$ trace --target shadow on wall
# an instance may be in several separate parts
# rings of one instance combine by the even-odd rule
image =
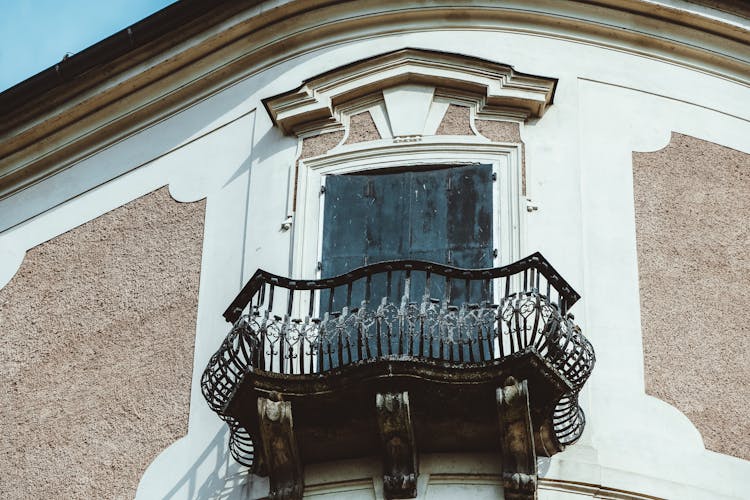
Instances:
[[[253,144],[251,156],[244,162],[239,167],[232,175],[228,177],[222,187],[226,187],[250,169],[253,161],[260,163],[265,160],[284,150],[293,148],[296,144],[298,138],[285,136],[281,133],[277,127],[273,127],[269,129]],[[265,120],[265,117],[260,117],[261,121]],[[256,114],[256,120],[260,119]],[[255,127],[259,126],[256,121]]]
[[[267,480],[254,475],[245,467],[237,463],[230,455],[228,451],[228,428],[224,424],[186,472],[162,498],[168,499],[235,500],[245,500],[266,495],[268,490]]]

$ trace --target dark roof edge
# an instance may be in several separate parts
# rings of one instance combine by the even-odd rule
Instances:
[[[219,11],[224,4],[258,4],[260,0],[248,0],[237,2],[230,0],[184,0],[173,3],[149,16],[40,72],[0,93],[0,115],[5,115],[19,108],[30,101],[40,97],[64,83],[70,82],[92,68],[112,61],[138,49],[163,36],[174,31],[212,11]],[[237,8],[227,8],[226,17],[237,11]]]
[[[745,0],[685,0],[689,3],[691,3],[705,7],[719,10],[726,13],[740,17],[750,18],[750,4]]]
[[[210,14],[215,15],[210,24],[215,24],[250,6],[257,5],[267,0],[180,0],[122,30],[36,74],[0,93],[0,117],[9,115],[13,112],[40,98],[64,84],[72,82],[87,71],[115,60],[135,51],[168,34],[176,31],[188,24]],[[739,0],[686,0],[694,5],[699,5],[735,15],[743,16],[748,8]],[[584,3],[600,4],[607,7],[618,9],[617,4],[613,4],[612,0],[578,0]],[[187,37],[190,33],[186,32],[175,37],[174,44]]]

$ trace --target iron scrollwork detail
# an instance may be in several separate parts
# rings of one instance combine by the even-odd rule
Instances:
[[[245,376],[254,372],[268,372],[290,376],[321,374],[380,360],[436,360],[451,365],[478,366],[533,350],[572,388],[554,403],[547,427],[536,430],[543,437],[537,445],[552,454],[579,439],[586,419],[578,403],[578,394],[592,371],[595,360],[593,347],[574,323],[569,309],[579,298],[578,294],[539,253],[502,268],[468,270],[419,261],[394,261],[370,265],[334,278],[306,281],[289,279],[258,270],[224,314],[234,325],[202,375],[202,391],[212,409],[230,425],[232,455],[243,464],[254,465],[253,437],[226,411],[236,389]],[[520,488],[527,480],[520,476],[516,479]]]

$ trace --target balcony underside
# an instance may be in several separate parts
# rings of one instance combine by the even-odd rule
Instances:
[[[257,398],[290,401],[294,418],[294,431],[302,462],[307,464],[379,454],[381,446],[376,415],[375,401],[377,393],[408,392],[411,404],[411,416],[417,445],[420,452],[454,452],[499,451],[501,438],[498,423],[496,391],[509,376],[528,382],[532,426],[534,430],[537,455],[549,456],[561,449],[554,437],[550,417],[556,402],[572,388],[550,365],[532,349],[503,359],[476,364],[463,364],[394,356],[390,358],[356,364],[322,374],[286,375],[262,371],[249,372],[240,384],[226,409],[226,414],[233,416],[252,436],[260,433]]]
[[[506,498],[533,499],[536,494],[536,456],[549,456],[563,449],[555,436],[552,418],[554,406],[573,387],[542,357],[532,348],[497,360],[469,364],[403,356],[396,356],[361,362],[319,374],[282,374],[258,370],[246,372],[223,412],[253,436],[256,472],[270,476],[272,499],[301,499],[303,488],[303,467],[308,464],[379,455],[383,459],[385,493],[387,498],[410,498],[415,497],[419,454],[441,452],[496,452],[502,456]]]

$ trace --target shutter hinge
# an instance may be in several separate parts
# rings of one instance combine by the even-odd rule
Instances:
[[[321,195],[325,194],[326,190],[326,188],[323,184],[320,188],[319,194]]]
[[[497,174],[496,172],[492,172],[492,180],[493,182],[497,181]]]
[[[494,248],[492,254],[493,252],[493,258],[497,258],[499,253],[498,254],[498,249]]]
[[[288,231],[292,226],[293,220],[293,216],[289,214],[281,224],[281,230],[284,231]]]
[[[323,266],[321,261],[318,261],[316,265],[316,269],[319,271],[322,271]]]

